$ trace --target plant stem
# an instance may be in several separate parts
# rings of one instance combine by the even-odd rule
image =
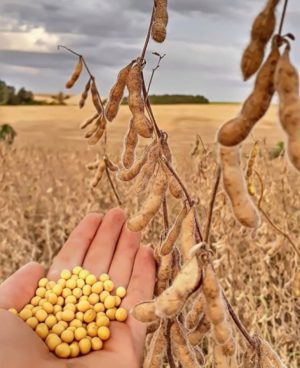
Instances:
[[[141,55],[141,59],[144,60],[145,60],[145,56],[149,42],[151,33],[151,29],[153,21],[155,8],[155,5],[153,5],[152,13],[151,16],[149,25],[147,34],[144,45]]]
[[[110,173],[107,167],[105,168],[106,172],[109,182],[114,194],[119,206],[123,205],[122,204],[122,203],[116,189],[111,177]]]
[[[166,323],[166,328],[167,346],[167,353],[168,363],[170,368],[176,368],[176,364],[173,357],[172,350],[171,341],[170,330],[173,322],[171,321],[173,320],[168,319]]]
[[[159,58],[158,62],[155,68],[152,69],[152,71],[150,79],[148,84],[146,96],[145,100],[148,99],[149,93],[149,92],[153,79],[155,73],[160,66],[160,63],[162,59],[167,55],[165,54],[161,55],[157,53],[152,53],[158,56]]]
[[[280,35],[282,34],[283,26],[286,14],[286,12],[288,4],[288,0],[285,0],[284,6],[283,9],[281,18],[279,28],[278,34]]]

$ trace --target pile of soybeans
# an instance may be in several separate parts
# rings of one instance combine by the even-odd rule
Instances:
[[[40,279],[34,296],[31,300],[20,312],[13,308],[8,310],[17,315],[29,325],[46,344],[50,351],[60,358],[71,358],[87,354],[91,351],[101,350],[104,342],[110,338],[110,321],[115,320],[123,323],[127,318],[127,310],[119,307],[126,294],[126,290],[123,286],[116,288],[114,295],[112,293],[115,287],[108,274],[101,274],[99,278],[77,265],[72,271],[63,270],[58,281],[50,281],[46,278]]]

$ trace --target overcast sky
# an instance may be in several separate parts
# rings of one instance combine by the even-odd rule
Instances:
[[[57,92],[61,90],[73,67],[75,61],[72,55],[56,49],[56,44],[64,44],[85,55],[88,62],[96,77],[103,94],[106,95],[119,69],[140,53],[147,28],[152,5],[152,0],[8,0],[0,0],[0,78],[17,87],[23,86],[37,92]],[[150,52],[155,51],[167,54],[155,78],[151,93],[171,93],[202,94],[214,101],[241,101],[248,93],[254,81],[242,82],[239,66],[241,52],[247,43],[252,20],[264,5],[265,0],[169,0],[170,16],[167,41],[161,45],[151,42],[149,48],[147,69],[151,70],[155,59]],[[297,38],[292,51],[293,60],[300,68],[300,0],[290,0],[284,32],[293,32]],[[281,13],[283,0],[280,1],[277,14]],[[80,82],[79,87],[85,83],[84,77]]]

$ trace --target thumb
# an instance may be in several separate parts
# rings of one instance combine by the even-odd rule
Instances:
[[[27,303],[28,303],[33,296],[39,280],[40,278],[44,277],[45,273],[44,267],[39,264],[35,262],[30,262],[21,268],[13,274],[6,280],[0,285],[0,308],[7,309],[12,307],[19,310]]]

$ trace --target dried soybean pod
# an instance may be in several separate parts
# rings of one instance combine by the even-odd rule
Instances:
[[[99,164],[93,180],[92,182],[92,186],[95,187],[96,187],[101,180],[102,177],[106,167],[104,160],[100,159],[102,160],[99,160]]]
[[[220,146],[220,161],[222,170],[224,191],[225,190],[231,202],[233,212],[238,221],[243,225],[252,228],[256,228],[260,222],[260,218],[256,208],[249,195],[248,194],[244,177],[241,167],[239,146],[229,148]]]
[[[143,154],[141,158],[135,162],[133,166],[127,170],[125,169],[120,170],[118,174],[118,178],[123,181],[129,181],[136,177],[140,172],[142,168],[145,164],[147,162],[148,154],[148,149],[146,149]]]
[[[145,201],[140,212],[135,216],[129,220],[127,224],[129,229],[135,232],[140,231],[146,227],[151,220],[159,210],[167,188],[168,183],[167,176],[162,166],[159,166],[158,170],[151,189],[149,195]]]
[[[150,343],[149,349],[147,352],[147,354],[143,364],[143,368],[161,368],[162,366],[164,357],[166,353],[166,347],[167,343],[165,333],[165,329],[163,323],[161,323],[158,329],[155,331]]]
[[[186,216],[187,212],[187,206],[185,202],[173,225],[170,229],[165,239],[162,243],[160,250],[160,253],[163,257],[171,252],[178,237],[180,233],[182,224],[183,221]]]
[[[91,78],[89,78],[88,82],[86,84],[83,92],[81,96],[81,98],[79,102],[79,108],[82,109],[84,107],[86,99],[87,99],[89,90],[90,90],[91,82]]]
[[[105,114],[108,121],[113,121],[117,115],[120,104],[122,100],[127,79],[128,76],[133,63],[131,62],[119,72],[116,83],[114,85],[111,89],[110,92],[108,102],[105,109]]]
[[[241,62],[241,68],[243,75],[245,81],[254,74],[259,68],[263,60],[265,48],[273,33],[276,23],[276,16],[275,11],[279,0],[268,0],[265,7],[259,14],[255,19],[252,26],[251,35],[251,40],[249,44],[243,54]]]
[[[185,321],[185,327],[189,330],[191,330],[196,327],[196,326],[200,320],[203,316],[204,304],[205,303],[204,298],[202,291],[198,291],[194,301],[190,310],[186,316]]]
[[[219,282],[211,264],[209,263],[208,263],[205,268],[202,290],[206,299],[215,299],[219,297],[221,292],[221,288],[220,287]]]
[[[83,68],[83,60],[81,56],[80,56],[78,61],[72,74],[70,78],[66,83],[65,87],[69,89],[72,88],[80,76],[81,73]]]
[[[91,85],[91,89],[92,99],[94,106],[96,109],[99,115],[101,114],[102,116],[103,110],[102,105],[100,101],[100,97],[99,97],[97,88],[96,83],[94,78],[92,78]]]
[[[101,117],[99,117],[99,118],[90,128],[90,129],[85,132],[84,137],[84,138],[88,139],[90,138],[95,134],[99,127],[101,119]]]
[[[98,168],[99,164],[99,160],[100,161],[98,158],[97,160],[86,165],[86,168],[90,170],[94,170]]]
[[[96,113],[91,117],[89,118],[80,125],[80,129],[84,129],[92,123],[93,123],[94,120],[100,116],[98,115],[100,114]]]
[[[161,43],[165,41],[166,35],[166,29],[168,22],[167,0],[155,0],[155,7],[153,21],[151,31],[152,38],[157,42]]]
[[[214,344],[213,351],[213,356],[214,368],[230,368],[229,363],[229,359],[224,353],[221,345]]]
[[[231,326],[228,320],[226,319],[224,319],[221,323],[215,324],[212,325],[212,335],[217,344],[223,345],[224,344],[232,338],[232,331]]]
[[[129,128],[126,134],[124,144],[124,148],[122,156],[122,160],[124,167],[128,169],[133,165],[135,156],[135,149],[138,143],[138,135],[133,125],[132,121],[131,119],[129,126]]]
[[[152,301],[148,301],[142,302],[136,305],[131,312],[132,316],[136,319],[142,322],[150,322],[157,321],[158,317],[155,313],[155,301],[150,300]]]
[[[205,314],[200,318],[200,319],[197,325],[192,331],[188,332],[187,337],[188,340],[192,346],[195,346],[200,345],[205,335],[209,332],[211,328],[211,324]]]
[[[218,133],[218,142],[225,146],[234,146],[239,144],[248,136],[255,125],[266,113],[271,103],[275,91],[274,78],[276,67],[280,57],[278,42],[278,36],[274,36],[272,44],[272,49],[268,57],[257,75],[253,91],[243,104],[240,114],[227,122],[221,127]]]
[[[97,126],[98,125],[96,132],[95,130],[95,134],[88,139],[88,144],[90,145],[94,145],[100,140],[104,133],[106,128],[106,119],[104,115],[103,115],[101,116],[100,116],[97,122]]]
[[[201,278],[201,274],[196,257],[192,257],[188,262],[184,264],[174,280],[171,286],[162,293],[158,297],[155,302],[155,312],[159,317],[164,318],[169,318],[173,316],[178,314],[182,309],[188,297],[197,287]]]
[[[164,131],[163,133],[163,137],[161,141],[161,146],[163,155],[164,155],[168,162],[172,162],[172,154],[168,144],[168,136]]]
[[[114,163],[108,158],[106,156],[105,160],[107,167],[110,171],[114,172],[118,171],[118,166]]]
[[[286,368],[286,367],[277,354],[266,341],[260,338],[260,347],[261,359],[260,363],[262,368]]]
[[[190,260],[190,255],[189,253],[191,248],[196,244],[195,233],[195,212],[194,207],[191,207],[188,212],[182,223],[181,230],[181,239],[179,248],[180,250],[183,262],[186,262],[189,258]]]
[[[172,196],[177,199],[181,199],[183,197],[184,193],[181,186],[175,177],[168,170],[169,182],[169,190]]]
[[[200,367],[199,363],[194,350],[190,345],[181,326],[177,320],[172,324],[170,331],[171,337],[172,351],[176,358],[180,363],[183,367],[188,368]]]
[[[171,278],[172,274],[172,270],[173,256],[172,252],[171,252],[164,256],[161,256],[157,273],[157,281],[155,287],[155,293],[156,295],[160,295],[168,286],[168,282]]]
[[[149,150],[147,161],[143,167],[138,178],[136,183],[135,184],[137,192],[141,192],[146,189],[150,181],[150,180],[154,173],[157,165],[160,152],[159,146],[156,142],[156,144],[153,144]]]
[[[145,107],[144,102],[142,95],[142,68],[141,61],[138,61],[131,69],[128,76],[127,81],[127,86],[129,94],[128,99],[128,104],[133,116],[132,121],[134,128],[138,134],[145,138],[151,138],[153,131],[153,126],[150,120],[146,116],[144,110]]]
[[[247,184],[248,194],[252,196],[255,195],[255,188],[253,182],[253,177],[254,167],[256,159],[258,152],[258,142],[257,140],[254,144],[252,149],[250,155],[247,166],[246,177]]]

